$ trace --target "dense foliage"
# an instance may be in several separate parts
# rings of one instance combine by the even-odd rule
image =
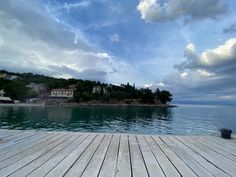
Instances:
[[[77,79],[69,79],[55,78],[37,74],[29,73],[22,73],[24,74],[16,73],[10,73],[6,71],[0,71],[0,91],[2,88],[5,92],[5,95],[10,97],[13,99],[24,101],[28,98],[38,97],[36,93],[26,86],[31,83],[41,83],[45,84],[49,94],[51,89],[56,88],[68,88],[70,84],[74,84],[77,86],[74,95],[73,101],[77,102],[94,101],[94,100],[99,101],[110,103],[115,103],[121,101],[128,104],[131,103],[141,103],[150,104],[159,103],[166,104],[172,100],[172,94],[168,91],[162,90],[161,92],[158,88],[155,92],[147,88],[143,88],[139,89],[135,88],[135,85],[130,85],[129,83],[120,85],[120,86],[92,81]],[[97,93],[93,93],[92,89],[96,86],[101,86],[101,91]],[[8,76],[17,76],[13,79],[6,78],[6,74]]]

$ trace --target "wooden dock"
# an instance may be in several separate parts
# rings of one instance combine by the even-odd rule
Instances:
[[[85,177],[175,177],[179,176],[188,177],[214,177],[212,176],[221,177],[236,177],[236,139],[227,140],[214,136],[173,136],[171,135],[163,136],[120,134],[85,133],[65,132],[24,131],[18,130],[0,130],[0,177],[11,176],[21,177],[25,176],[36,177],[44,176],[51,177],[69,176],[74,177],[80,176]]]

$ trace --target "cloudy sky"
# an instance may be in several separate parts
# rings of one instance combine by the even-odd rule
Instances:
[[[176,100],[216,100],[229,101],[236,100],[236,0],[121,0],[33,0],[29,1],[21,0],[0,0],[0,69],[17,72],[33,72],[58,77],[68,78],[72,77],[84,79],[97,80],[108,83],[119,84],[129,82],[140,87],[148,86],[154,88],[166,89],[172,91]]]

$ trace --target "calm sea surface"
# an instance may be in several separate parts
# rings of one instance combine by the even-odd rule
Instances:
[[[219,128],[226,127],[232,129],[235,134],[236,130],[236,106],[217,106],[195,105],[179,105],[175,108],[162,108],[140,107],[62,107],[58,106],[32,107],[0,106],[0,129],[30,129],[53,130],[61,130],[91,132],[110,132],[133,133],[156,134],[212,134],[217,133]]]

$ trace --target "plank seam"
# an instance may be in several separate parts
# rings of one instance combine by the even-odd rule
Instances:
[[[127,135],[128,139],[128,143],[129,155],[130,161],[130,165],[131,169],[130,167],[131,171],[131,177],[133,177],[133,168],[132,163],[131,159],[132,161],[131,156],[131,149],[130,144],[129,135]]]
[[[86,147],[83,151],[77,159],[76,157],[76,159],[72,164],[66,171],[62,176],[64,177],[68,172],[74,165],[82,155],[92,143],[98,135],[97,133],[96,135],[92,141],[90,142],[88,146],[86,146]],[[99,146],[102,141],[102,139],[98,146],[99,148]],[[104,138],[106,136],[102,137]],[[86,165],[85,169],[87,167]]]
[[[161,148],[161,150],[167,158],[169,161],[174,167],[177,171],[181,177],[182,177],[182,175],[178,169],[169,158],[163,150],[158,144],[153,137],[152,135],[151,137],[156,144],[159,148],[160,150]],[[158,136],[158,138],[159,138],[159,137]]]
[[[186,154],[198,164],[208,172],[212,175],[214,176],[216,175],[212,174],[212,172],[211,172],[200,163],[190,155],[187,153]],[[168,138],[169,140],[176,144],[173,140],[169,139],[169,136]],[[188,147],[186,145],[186,148],[189,148],[191,151],[192,149]],[[175,138],[178,142],[179,140]],[[182,143],[181,141],[180,143]],[[173,136],[173,138],[174,138],[174,137]],[[184,145],[185,147],[185,144]],[[177,144],[177,146],[178,146],[178,145]],[[194,152],[194,151],[193,150],[193,152]],[[199,155],[199,154],[198,153],[198,155]]]
[[[9,164],[6,166],[0,169],[1,170],[19,161],[24,158],[26,157],[24,157],[23,157],[19,159],[18,160],[13,162],[10,164]],[[27,155],[26,158],[28,156],[29,156],[37,151],[33,151],[33,152]],[[63,138],[65,135],[66,137],[66,134],[61,137],[55,140],[57,140]],[[4,160],[6,160],[5,158]],[[50,141],[50,143],[51,143],[51,142]],[[40,144],[41,144],[41,143],[40,142]],[[19,154],[19,153],[18,152],[18,154]],[[16,153],[16,155],[17,155],[17,154]],[[14,156],[15,156],[15,155],[14,154]],[[13,156],[12,155],[12,157],[13,157]]]
[[[102,163],[99,169],[99,171],[97,175],[97,177],[98,177],[100,173],[105,160],[106,155],[107,157],[108,150],[111,144],[112,140],[114,137],[114,136],[113,134],[108,145],[107,149],[103,158]]]
[[[174,151],[167,143],[163,141],[161,137],[158,138],[162,141],[162,142],[166,144],[166,146],[168,146],[173,153],[177,156],[179,157],[179,160],[180,158],[182,162],[187,165],[190,170],[198,176],[200,176],[186,163],[185,163],[183,159],[176,153]]]
[[[202,155],[197,152],[193,149],[187,145],[182,141],[177,138],[180,142],[181,142],[186,146],[188,147],[193,151],[199,155],[203,158],[209,163],[216,167],[218,169],[222,171],[228,175],[231,176],[230,174],[229,174],[225,171],[219,167],[209,160]]]
[[[118,148],[116,160],[116,164],[115,169],[114,177],[116,176],[118,171],[117,170],[118,166],[118,162],[119,158],[118,160],[120,151],[120,145],[121,135],[119,135],[119,139]]]
[[[87,163],[85,168],[83,170],[81,174],[82,177],[84,173],[88,166],[92,160],[94,156],[101,144],[105,138],[105,134],[102,139],[96,148],[92,155],[90,159]]]
[[[231,159],[227,156],[224,154],[217,151],[213,148],[209,146],[204,143],[202,143],[199,139],[195,139],[195,141],[201,144],[207,148],[210,149],[216,153],[217,153],[223,156],[229,160],[230,160],[235,163],[236,163],[235,161]],[[220,149],[218,148],[214,146],[216,149]]]
[[[9,174],[10,175],[19,170],[26,166],[32,162],[43,156],[45,154],[52,150],[58,146],[65,142],[66,141],[64,141],[60,142],[59,144],[57,144],[47,151],[45,152],[41,155],[27,163],[23,166],[17,169]],[[58,139],[61,139],[66,136],[66,134],[60,138]],[[72,136],[72,135],[66,140],[67,142]]]
[[[55,168],[68,156],[69,156],[71,152],[73,152],[77,147],[78,149],[78,146],[84,142],[90,135],[87,135],[78,145],[74,148],[63,158],[52,168],[43,176],[46,176]],[[81,134],[80,138],[82,136]]]
[[[30,172],[27,176],[28,176],[36,170],[42,166],[49,161],[46,161],[39,166]],[[55,154],[50,158],[52,158],[59,154],[59,153],[65,149],[67,148],[63,148],[61,149]],[[79,135],[78,137],[73,140],[72,140],[71,144],[78,140],[82,135]],[[68,138],[68,140],[69,140],[69,139]],[[49,158],[49,160],[50,160],[50,159]]]
[[[148,171],[146,163],[144,159],[142,149],[141,151],[140,145],[138,141],[137,136],[135,136],[136,142],[137,140],[138,147],[142,157],[143,162],[145,166],[146,171],[148,175],[148,177],[150,177],[150,175]]]
[[[7,158],[0,161],[1,162],[8,159],[21,153],[33,148],[36,146],[46,142],[47,141],[51,138],[53,138],[58,135],[56,134],[53,136],[48,138],[44,141],[40,143],[36,144],[29,148],[19,152],[18,153],[11,156]],[[3,155],[4,155],[4,154],[3,153]]]
[[[145,141],[146,141],[147,144],[154,157],[158,164],[164,175],[165,177],[166,175],[163,169],[160,164],[160,163],[157,158],[149,144],[146,139],[145,136],[143,136]]]

